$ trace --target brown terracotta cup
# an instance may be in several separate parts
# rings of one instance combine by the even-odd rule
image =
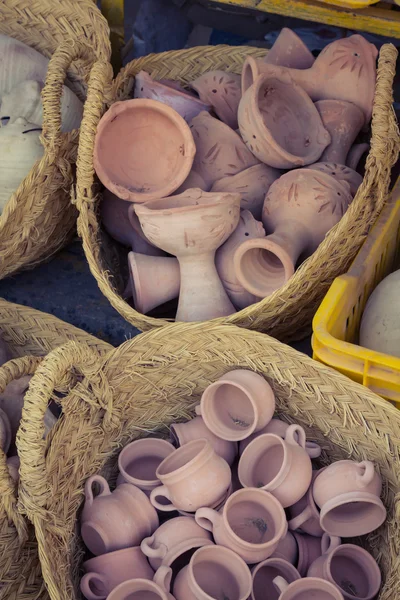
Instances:
[[[297,580],[291,583],[282,577],[279,576],[274,579],[274,583],[277,589],[280,593],[279,600],[343,600],[343,596],[336,586],[323,579],[311,577]]]
[[[152,489],[159,486],[160,482],[156,476],[156,471],[161,462],[175,450],[174,446],[166,440],[155,438],[143,438],[126,445],[120,453],[118,459],[118,465],[120,473],[116,484],[127,483],[135,485],[149,495]]]
[[[152,580],[154,575],[153,570],[148,563],[146,558],[139,547],[132,547],[105,554],[91,559],[83,563],[83,568],[85,573],[80,582],[80,589],[87,600],[105,600],[113,589],[126,580],[138,578]]]
[[[367,460],[360,462],[348,460],[342,460],[331,464],[321,472],[316,478],[313,485],[313,494],[315,502],[321,509],[320,524],[323,530],[333,535],[339,535],[343,537],[352,537],[369,533],[379,527],[386,520],[386,510],[380,498],[382,483],[380,475],[375,471],[374,464]]]
[[[172,576],[172,570],[162,565],[155,574],[152,582],[146,579],[131,579],[120,584],[108,596],[107,600],[176,600],[169,592]]]
[[[276,577],[281,576],[289,583],[301,578],[299,573],[292,564],[279,558],[269,558],[258,564],[252,571],[252,587],[251,600],[279,600],[280,593],[277,589],[273,582]]]
[[[279,501],[267,492],[254,488],[246,488],[234,492],[227,500],[221,513],[209,508],[200,508],[196,513],[196,522],[202,527],[212,532],[215,542],[220,545],[231,549],[250,565],[270,557],[287,531],[287,523],[285,513]]]
[[[311,564],[321,556],[324,550],[329,549],[329,551],[341,544],[341,538],[328,535],[323,546],[320,538],[297,532],[293,532],[293,535],[296,541],[298,549],[298,557],[297,562],[295,565],[302,577],[306,576],[308,570]]]
[[[222,457],[218,456],[209,442],[205,439],[192,441],[177,449],[162,462],[156,471],[156,475],[163,485],[152,490],[150,500],[154,507],[162,511],[183,510],[191,513],[204,506],[209,506],[223,497],[231,482],[231,472],[228,464]],[[157,499],[158,497],[170,499],[170,504],[161,504]]]
[[[320,513],[313,496],[313,482],[322,470],[313,471],[312,477],[312,481],[308,490],[304,496],[295,504],[288,508],[289,519],[288,524],[290,530],[299,530],[310,535],[318,537],[323,537],[324,531],[320,525]]]
[[[304,429],[297,425],[291,425],[287,430],[284,440],[275,434],[263,434],[253,440],[245,450],[239,460],[238,472],[239,480],[244,487],[258,487],[273,494],[285,508],[294,504],[305,494],[311,482],[312,474],[311,460],[305,449],[305,434]]]
[[[345,544],[331,548],[325,534],[322,539],[322,544],[323,552],[322,556],[312,563],[308,570],[307,576],[314,577],[320,577],[329,581],[339,588],[345,599],[352,600],[373,600],[378,594],[381,584],[381,572],[374,558],[364,549],[358,546],[351,544]]]
[[[275,408],[275,395],[270,385],[262,376],[252,371],[241,369],[237,369],[228,372],[206,388],[202,394],[200,406],[195,409],[203,418],[206,425],[214,434],[223,439],[231,441],[238,441],[243,439],[266,426],[272,418]]]

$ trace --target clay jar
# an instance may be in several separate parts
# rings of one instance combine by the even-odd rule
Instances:
[[[202,111],[206,111],[210,109],[209,103],[206,103],[189,92],[167,84],[163,81],[159,81],[153,80],[149,74],[145,71],[140,71],[135,77],[134,97],[154,100],[159,101],[169,106],[173,109],[189,123],[196,116]]]
[[[298,548],[297,543],[293,534],[289,531],[287,531],[286,535],[281,539],[277,547],[272,556],[274,558],[279,558],[292,564],[292,565],[296,565],[298,562]]]
[[[320,600],[343,600],[343,596],[339,590],[331,583],[319,578],[306,578],[293,581],[295,582],[290,583],[280,576],[279,576],[274,579],[275,585],[280,594],[279,596],[279,600],[304,600],[313,598]]]
[[[240,194],[220,193],[207,193],[195,188],[179,195],[152,201],[142,205],[136,205],[135,209],[146,237],[153,243],[169,253],[177,256],[179,262],[181,285],[176,319],[182,321],[199,321],[232,314],[235,310],[227,295],[219,278],[215,265],[215,250],[223,244],[238,224],[240,209]]]
[[[197,510],[195,518],[197,523],[212,533],[216,544],[230,548],[249,564],[257,563],[271,556],[276,549],[280,541],[285,535],[287,531],[287,523],[285,513],[278,500],[268,493],[256,488],[246,488],[234,492],[227,500],[221,512],[206,507]]]
[[[290,169],[314,163],[318,160],[325,149],[331,142],[331,136],[324,127],[319,114],[314,104],[302,88],[294,83],[289,76],[261,75],[244,94],[239,105],[238,118],[240,133],[249,150],[261,161],[272,167],[280,169]]]
[[[369,461],[356,462],[349,460],[342,460],[331,464],[321,472],[315,480],[313,486],[313,493],[315,502],[321,508],[320,521],[321,527],[328,533],[345,537],[352,537],[369,533],[375,530],[386,520],[386,510],[379,497],[382,489],[382,483],[380,475],[375,471],[373,463]]]
[[[200,415],[190,420],[182,423],[173,423],[170,428],[172,441],[177,447],[182,446],[193,440],[197,440],[203,438],[207,439],[216,453],[220,456],[231,466],[237,455],[238,448],[237,443],[221,439],[208,429]]]
[[[157,513],[150,503],[144,492],[132,484],[120,484],[114,492],[110,491],[107,481],[98,474],[87,479],[85,486],[85,501],[81,517],[81,535],[86,546],[96,556],[102,554],[129,547],[138,545],[144,537],[150,535],[158,526],[159,522]],[[93,488],[96,483],[100,489],[99,495],[94,496]]]
[[[136,579],[131,579],[120,584],[108,596],[107,600],[176,600],[169,592],[172,576],[172,572],[169,567],[161,566],[155,574],[152,582],[144,578]]]
[[[166,440],[155,438],[144,438],[132,442],[124,447],[120,453],[118,459],[118,466],[120,473],[117,484],[126,483],[133,484],[145,492],[149,492],[160,484],[156,476],[156,471],[161,462],[175,450],[174,446]]]
[[[324,532],[320,525],[320,515],[319,510],[314,500],[313,493],[313,484],[316,478],[322,470],[317,471],[313,471],[312,480],[309,488],[305,495],[296,503],[287,509],[290,517],[288,524],[290,530],[296,530],[300,529],[303,532],[313,536],[322,537]]]
[[[237,369],[228,372],[206,388],[202,395],[200,404],[195,411],[201,414],[207,427],[217,436],[230,441],[239,441],[256,431],[262,429],[272,418],[275,408],[275,395],[270,385],[262,376],[252,371],[241,369]]]
[[[331,143],[324,151],[320,158],[320,162],[332,162],[344,165],[349,151],[353,143],[364,124],[364,115],[362,111],[359,107],[352,103],[340,100],[330,100],[321,100],[315,103],[325,128],[329,133],[331,137]]]
[[[238,128],[237,115],[238,107],[241,97],[241,77],[239,75],[218,70],[205,73],[193,81],[190,85],[199,95],[200,99],[204,102],[212,106],[214,111],[221,120],[234,130]]]
[[[172,511],[177,509],[192,512],[203,506],[209,506],[220,499],[228,489],[231,481],[231,474],[229,466],[225,460],[217,455],[210,443],[204,439],[192,441],[177,449],[160,464],[156,472],[156,476],[164,485],[152,490],[150,498],[152,505],[162,511]],[[161,504],[157,501],[157,497],[164,497],[171,501],[171,504]]]
[[[366,123],[371,119],[373,101],[375,89],[377,48],[360,35],[353,35],[347,38],[336,40],[325,47],[309,69],[290,69],[269,64],[259,59],[248,57],[244,64],[242,74],[242,89],[243,95],[260,74],[280,76],[284,74],[290,76],[296,84],[301,86],[313,101],[328,99],[342,100],[354,103],[363,111]]]
[[[233,260],[234,254],[239,245],[248,239],[265,237],[265,231],[261,222],[255,220],[251,212],[247,210],[242,210],[240,214],[240,218],[238,226],[232,234],[222,246],[217,250],[215,260],[216,268],[225,290],[236,309],[240,310],[260,300],[245,290],[239,283],[236,277],[234,269]]]
[[[163,523],[152,536],[144,539],[141,544],[141,549],[144,555],[148,557],[151,566],[155,571],[162,565],[171,566],[174,561],[186,552],[190,550],[212,544],[211,535],[196,523],[194,519],[183,517],[177,517]]]
[[[255,219],[261,220],[264,200],[269,188],[274,181],[279,178],[281,174],[278,170],[263,164],[258,164],[242,171],[235,175],[225,177],[215,182],[210,190],[213,192],[236,192],[240,194],[241,198],[241,208],[250,211]]]
[[[304,495],[310,485],[312,476],[312,468],[311,461],[305,449],[305,432],[299,425],[291,425],[286,432],[285,439],[273,434],[263,434],[252,441],[240,457],[238,469],[239,480],[244,487],[257,487],[269,492],[277,498],[284,508],[292,505]]]
[[[144,314],[165,303],[178,297],[180,288],[180,275],[179,264],[176,258],[164,256],[149,256],[132,252],[128,252],[128,264],[130,276],[130,281],[129,288],[136,310]]]
[[[347,209],[352,199],[347,182],[338,181],[332,176],[310,168],[291,171],[272,184],[265,199],[263,211],[263,224],[268,234],[265,238],[249,240],[240,245],[234,256],[235,271],[240,284],[251,293],[261,297],[267,297],[286,283],[294,273],[298,261],[312,254],[323,240],[326,234],[341,218]]]
[[[226,124],[211,116],[206,112],[202,112],[192,120],[190,127],[196,147],[196,152],[191,173],[179,191],[183,191],[195,187],[208,191],[216,181],[228,176],[235,175],[254,165],[259,164],[257,158],[249,151],[239,135]]]
[[[320,577],[336,585],[345,598],[349,600],[373,600],[377,595],[381,585],[381,575],[380,570],[376,562],[373,558],[367,551],[360,547],[352,544],[346,544],[330,549],[324,546],[324,537],[322,541],[324,551],[323,555],[314,562],[310,567],[306,576],[315,577]]]
[[[286,561],[278,558],[270,558],[260,563],[252,570],[252,589],[251,600],[264,600],[268,597],[268,600],[279,600],[280,593],[273,584],[273,580],[278,576],[284,577],[287,582],[290,583],[296,580],[300,579],[300,575],[293,565]]]
[[[250,572],[245,562],[230,549],[216,545],[199,548],[193,555],[188,565],[177,574],[173,589],[173,593],[176,600],[208,600],[215,598],[234,600],[245,600],[250,596],[252,583]]]
[[[85,574],[82,578],[80,584],[80,588],[83,595],[89,600],[105,600],[113,589],[126,580],[140,578],[152,580],[154,575],[153,569],[149,565],[144,555],[141,551],[139,547],[132,547],[105,554],[91,559],[83,563],[83,567]]]
[[[134,202],[144,202],[151,199],[169,195],[175,191],[187,177],[191,169],[196,148],[188,125],[178,113],[165,104],[153,100],[135,99],[114,103],[101,119],[98,125],[95,141],[93,161],[97,175],[105,187],[122,199]]]
[[[314,170],[320,171],[332,176],[339,181],[346,182],[350,187],[351,196],[354,197],[363,180],[362,176],[353,169],[343,164],[323,162],[319,162],[305,168],[310,168]]]
[[[264,59],[264,62],[270,64],[298,69],[308,69],[314,64],[315,58],[299,36],[295,32],[288,28],[284,27],[281,31],[275,42]]]

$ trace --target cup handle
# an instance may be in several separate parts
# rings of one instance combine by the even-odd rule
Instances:
[[[337,536],[331,535],[327,533],[324,533],[321,539],[321,547],[322,553],[323,555],[331,553],[334,549],[341,545],[341,538]]]
[[[195,520],[198,525],[204,529],[208,531],[212,532],[215,526],[221,517],[221,516],[216,510],[206,507],[204,507],[197,510],[195,514]]]
[[[197,416],[202,416],[201,408],[201,404],[198,404],[195,408],[195,412]]]
[[[154,545],[155,540],[155,536],[153,535],[143,539],[140,546],[141,550],[147,557],[152,558],[158,558],[163,559],[167,553],[167,547],[163,544]]]
[[[170,592],[172,576],[173,573],[171,568],[165,565],[161,565],[157,570],[154,576],[153,581],[163,590],[168,594]]]
[[[307,506],[301,513],[292,519],[288,521],[288,526],[289,530],[293,531],[299,529],[303,523],[304,523],[308,520],[313,516],[312,510],[310,506]]]
[[[287,428],[285,436],[285,441],[292,445],[298,445],[305,449],[306,449],[306,435],[304,430],[301,426],[296,424],[292,424]]]
[[[322,450],[320,446],[317,443],[309,441],[306,441],[306,449],[307,453],[311,459],[314,459],[320,457]]]
[[[273,579],[273,583],[275,587],[280,594],[283,594],[288,587],[289,587],[289,583],[281,576],[278,576]]]
[[[374,465],[371,461],[365,460],[357,464],[357,483],[363,487],[365,487],[370,484],[373,479],[375,475],[375,469]]]
[[[176,507],[172,503],[165,505],[158,502],[156,498],[160,496],[165,498],[171,501],[170,495],[168,490],[166,486],[162,485],[155,488],[151,491],[150,498],[151,503],[156,509],[164,512],[168,512],[175,511]]]
[[[111,494],[111,492],[108,483],[102,476],[98,475],[94,475],[87,480],[85,484],[85,502],[88,506],[92,505],[95,497],[93,493],[93,484],[96,483],[100,486],[100,492],[95,496],[97,497],[106,496]]]
[[[91,572],[83,575],[83,576],[80,582],[80,588],[82,593],[87,600],[106,600],[108,593],[106,585],[106,579],[101,575],[97,573]],[[97,594],[94,590],[97,588],[101,589],[100,586],[104,587],[104,593]]]

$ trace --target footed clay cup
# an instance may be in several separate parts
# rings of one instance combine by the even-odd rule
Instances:
[[[307,573],[310,566],[316,559],[320,557],[325,550],[329,548],[329,551],[341,544],[341,538],[336,536],[327,536],[324,541],[324,546],[322,543],[322,538],[308,535],[297,532],[293,532],[293,535],[296,541],[298,549],[298,558],[295,566],[303,578]]]
[[[252,571],[252,589],[251,600],[279,600],[280,592],[276,588],[273,581],[277,576],[284,577],[287,582],[290,583],[301,578],[300,574],[294,566],[288,562],[279,558],[269,558],[258,564]]]
[[[320,158],[320,162],[332,162],[344,165],[349,151],[352,146],[354,141],[364,125],[364,115],[361,109],[354,104],[347,101],[326,99],[316,102],[315,105],[321,117],[324,126],[331,136],[331,143],[324,151]]]
[[[245,488],[234,492],[227,500],[221,512],[205,507],[197,510],[195,518],[197,523],[212,533],[216,544],[230,548],[250,565],[270,557],[287,531],[287,523],[285,513],[278,500],[265,491],[254,488]]]
[[[139,578],[152,580],[154,575],[153,570],[148,563],[146,558],[139,547],[131,547],[101,555],[87,561],[82,565],[85,572],[79,585],[83,595],[89,600],[105,600],[113,589],[126,580]]]
[[[157,513],[142,490],[131,484],[121,484],[111,493],[107,481],[98,474],[87,479],[85,486],[85,501],[81,517],[81,535],[86,546],[95,556],[132,546],[137,546],[145,536],[152,534],[158,526],[159,522]],[[95,497],[93,487],[96,483],[99,487],[99,492]]]
[[[280,169],[291,169],[295,167],[308,165],[317,161],[325,149],[331,142],[331,136],[324,127],[320,116],[315,106],[307,94],[287,76],[278,77],[269,75],[259,77],[254,83],[244,94],[240,102],[238,114],[239,129],[243,139],[248,148],[259,160],[272,167]]]
[[[297,69],[308,69],[314,64],[315,59],[311,52],[297,34],[291,29],[284,27],[281,31],[273,45],[264,59],[265,63]]]
[[[317,162],[307,168],[323,172],[334,177],[338,181],[346,182],[350,187],[351,196],[354,197],[363,180],[362,176],[353,169],[343,164],[324,162]]]
[[[241,77],[237,74],[225,72],[220,70],[206,72],[189,84],[199,94],[200,100],[209,105],[211,105],[214,111],[221,120],[234,130],[238,128],[237,116],[238,108],[241,97]]]
[[[202,395],[200,405],[196,408],[196,412],[200,413],[207,427],[217,436],[230,441],[239,441],[256,431],[262,429],[272,418],[275,408],[275,395],[270,385],[262,376],[252,371],[241,369],[237,369],[228,372],[206,388]]]
[[[315,502],[321,508],[320,521],[321,527],[328,533],[345,537],[352,537],[369,533],[378,528],[386,520],[386,510],[380,498],[382,483],[380,475],[375,471],[374,464],[367,460],[360,462],[348,460],[342,460],[331,464],[320,472],[313,483],[313,494]]]
[[[290,583],[281,576],[277,576],[274,580],[275,585],[280,594],[279,600],[343,600],[343,596],[336,586],[323,579],[313,577],[300,579]]]
[[[190,171],[196,150],[192,135],[188,125],[178,113],[168,106],[155,100],[135,99],[114,103],[101,119],[98,125],[96,134],[93,160],[96,173],[103,184],[121,199],[136,202],[144,202],[151,199],[167,196],[175,191],[187,177]]]
[[[132,442],[124,447],[120,453],[118,459],[118,466],[120,473],[116,484],[126,483],[130,483],[136,486],[145,492],[149,492],[160,484],[156,476],[156,471],[161,462],[175,450],[174,446],[167,441],[159,438],[143,438]]]
[[[272,555],[273,558],[279,558],[285,560],[293,565],[297,565],[298,561],[298,548],[296,540],[293,534],[289,531],[287,531],[286,535],[281,539],[276,549]]]
[[[237,456],[238,450],[237,443],[221,439],[208,429],[200,415],[190,420],[182,423],[175,423],[170,426],[171,440],[177,447],[182,446],[193,440],[197,440],[203,438],[207,439],[216,453],[220,456],[231,466]]]
[[[278,499],[284,508],[292,505],[300,499],[306,492],[311,482],[312,476],[312,467],[311,460],[305,449],[305,432],[299,425],[291,425],[287,430],[284,440],[275,434],[262,434],[251,442],[240,457],[238,469],[239,480],[244,487],[257,487],[269,492]]]
[[[172,570],[162,565],[156,572],[152,581],[143,578],[137,579],[131,579],[120,584],[108,596],[107,600],[175,600],[173,596],[169,593],[172,576]]]
[[[188,565],[177,574],[173,589],[173,593],[176,600],[209,600],[214,599],[245,600],[250,596],[252,582],[250,572],[245,562],[231,550],[222,546],[212,545],[198,549],[193,555]]]
[[[231,472],[228,464],[222,457],[218,456],[210,443],[206,439],[194,440],[175,450],[157,468],[156,475],[163,485],[152,490],[150,497],[152,505],[162,511],[183,510],[191,513],[204,506],[209,506],[221,498],[231,483]],[[157,497],[161,497],[169,499],[171,504],[161,504],[157,501]]]
[[[296,503],[287,509],[290,517],[288,524],[290,530],[299,530],[310,535],[318,537],[323,537],[324,531],[320,525],[320,513],[313,496],[313,483],[318,475],[322,471],[313,471],[312,480],[309,488],[305,495]]]
[[[141,549],[144,555],[148,557],[151,567],[156,571],[162,564],[169,567],[180,556],[189,550],[207,545],[212,544],[211,535],[196,523],[194,519],[183,517],[176,517],[165,522],[159,527],[153,535],[143,540],[141,544]]]
[[[322,539],[323,553],[321,557],[314,561],[308,570],[307,576],[314,577],[319,577],[325,579],[338,587],[345,599],[352,600],[373,600],[377,595],[381,585],[381,575],[379,567],[373,557],[364,549],[358,546],[351,544],[345,544],[333,548],[329,548],[324,536]]]

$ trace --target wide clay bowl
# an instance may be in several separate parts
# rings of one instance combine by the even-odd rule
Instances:
[[[145,99],[135,99],[113,104],[100,121],[97,130],[94,151],[94,167],[101,182],[121,199],[136,202],[145,202],[152,199],[167,196],[175,191],[186,178],[190,171],[196,149],[189,126],[177,112],[168,106],[158,101]]]

